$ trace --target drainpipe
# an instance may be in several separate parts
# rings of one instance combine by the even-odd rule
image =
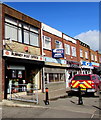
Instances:
[[[44,66],[42,69],[42,75],[41,73],[42,77],[41,80],[42,78],[42,92],[45,92],[45,83],[44,70]],[[42,52],[42,57],[44,57],[43,46],[43,34],[42,23],[41,25],[41,40],[42,50],[41,48]]]

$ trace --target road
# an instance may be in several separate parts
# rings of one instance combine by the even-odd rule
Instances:
[[[99,106],[99,98],[97,97],[83,97],[83,103],[85,104],[81,105],[78,105],[78,98],[76,97],[69,97],[67,98],[63,98],[56,100],[52,101],[51,100],[49,105],[46,105],[44,104],[40,106],[41,105],[35,105],[35,106],[31,108],[25,107],[11,107],[3,106],[2,110],[2,114],[3,118],[99,118],[99,110],[101,110]]]

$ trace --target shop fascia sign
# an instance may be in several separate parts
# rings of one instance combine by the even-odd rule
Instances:
[[[64,58],[64,49],[62,48],[58,48],[56,49],[52,49],[52,58]]]
[[[67,63],[69,66],[70,67],[76,68],[80,68],[80,63],[75,61],[67,61]]]
[[[95,67],[99,67],[101,65],[98,63],[92,62],[92,66]]]
[[[48,57],[44,57],[45,61],[46,62],[57,63],[62,64],[66,64],[66,60],[56,59]]]
[[[85,61],[81,61],[81,68],[88,68],[93,69],[92,63]]]
[[[20,58],[24,59],[35,60],[44,61],[44,58],[41,56],[37,56],[29,54],[18,52],[11,51],[5,50],[3,50],[3,56],[16,58]]]

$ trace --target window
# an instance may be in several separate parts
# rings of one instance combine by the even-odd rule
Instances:
[[[5,38],[11,38],[9,39],[17,41],[17,27],[9,24],[5,23]]]
[[[86,75],[82,76],[84,75],[80,76],[82,75],[78,76],[80,75],[76,76],[72,79],[75,80],[90,80],[90,76]]]
[[[91,59],[94,60],[94,54],[91,54]]]
[[[5,38],[10,38],[12,40],[17,41],[21,43],[23,43],[34,46],[39,46],[39,37],[38,39],[39,35],[39,33],[38,35],[39,31],[38,28],[35,27],[27,24],[25,23],[10,17],[7,17],[6,15],[5,20]]]
[[[89,52],[85,51],[85,58],[88,59],[88,53]]]
[[[46,50],[47,49],[51,50],[51,38],[46,36],[43,36],[43,46]]]
[[[39,46],[38,34],[37,34],[30,32],[30,45],[37,46]]]
[[[101,62],[101,55],[99,58],[100,64]]]
[[[76,57],[76,47],[73,47],[72,45],[72,56]]]
[[[92,76],[92,80],[95,80],[97,78],[94,76]]]
[[[25,44],[29,44],[29,32],[25,30],[24,31],[24,42]]]
[[[97,56],[95,54],[95,61],[97,61]]]
[[[63,73],[48,73],[49,75],[49,82],[58,82],[65,81],[65,74]],[[48,78],[47,77],[47,79],[48,79]]]
[[[83,57],[83,51],[84,50],[80,49],[80,57]]]
[[[22,44],[22,29],[20,28],[18,28],[18,42],[21,42]]]
[[[69,55],[70,55],[70,45],[66,44],[65,45],[65,53]]]
[[[62,44],[63,43],[57,40],[55,41],[56,45],[56,48],[63,48]]]

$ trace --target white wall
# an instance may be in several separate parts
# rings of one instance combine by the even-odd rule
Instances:
[[[42,24],[42,30],[46,31],[52,34],[62,38],[62,32],[59,31],[43,23]]]
[[[76,44],[76,40],[64,34],[63,35],[63,39],[68,40],[66,41],[71,41],[71,42]]]

